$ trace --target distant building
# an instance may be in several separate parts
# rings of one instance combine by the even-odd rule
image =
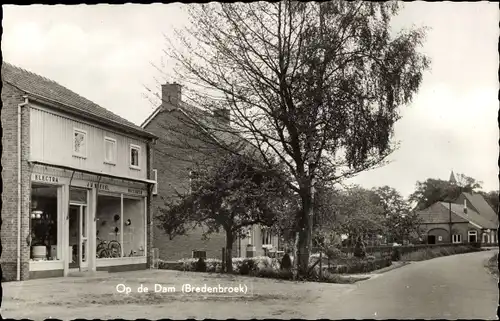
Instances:
[[[426,236],[427,243],[431,244],[446,243],[474,243],[479,242],[485,244],[494,244],[498,243],[497,235],[498,225],[498,217],[482,195],[474,193],[461,193],[459,197],[454,201],[450,203],[444,202],[437,202],[425,209],[418,212],[422,222],[421,226]]]

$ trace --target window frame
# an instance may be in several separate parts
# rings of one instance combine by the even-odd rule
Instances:
[[[111,137],[105,136],[104,139],[104,163],[112,165],[116,165],[117,157],[117,141],[116,139]],[[106,145],[107,141],[112,142],[113,142],[113,150],[114,160],[109,160],[105,157],[107,157],[107,152]]]
[[[88,136],[87,131],[76,127],[73,127],[72,144],[72,155],[75,157],[85,158],[86,160],[88,153]],[[76,133],[80,133],[84,135],[84,141],[85,149],[85,153],[80,153],[76,151],[75,150],[75,135]]]
[[[468,233],[468,243],[477,243],[478,241],[478,232],[474,230],[469,230]],[[470,239],[470,238],[473,234],[474,235],[476,239],[476,241],[475,242],[471,242]]]
[[[130,144],[129,149],[129,167],[136,170],[140,170],[141,169],[140,165],[141,165],[140,159],[141,151],[141,146],[136,145],[134,144]],[[132,150],[135,149],[138,151],[137,162],[138,163],[137,165],[133,165],[132,162]]]
[[[462,243],[462,241],[461,234],[453,234],[452,237],[452,243],[454,244],[458,244]]]

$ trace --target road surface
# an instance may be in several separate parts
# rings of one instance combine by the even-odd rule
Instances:
[[[371,279],[353,284],[333,284],[309,282],[292,282],[261,278],[160,270],[152,270],[102,274],[92,277],[76,277],[43,279],[4,283],[4,298],[1,316],[8,318],[43,320],[50,317],[66,320],[78,318],[91,319],[135,319],[139,318],[154,319],[170,318],[175,319],[229,319],[264,319],[269,318],[290,319],[294,318],[313,319],[495,319],[498,302],[497,280],[484,269],[484,262],[493,255],[494,251],[487,251],[439,258],[410,264],[375,276]],[[139,293],[135,291],[129,294],[117,293],[117,284],[124,284],[135,290],[142,284],[152,289],[156,283],[175,287],[179,290],[182,284],[208,284],[209,286],[243,284],[252,289],[251,294],[232,297],[219,297],[211,295],[184,295],[178,291],[174,293]]]
[[[358,283],[357,288],[343,295],[341,299],[334,303],[329,313],[322,316],[328,318],[341,318],[406,319],[496,319],[499,294],[499,288],[496,280],[484,267],[484,262],[493,255],[494,251],[486,251],[467,254],[443,257],[411,264],[385,273],[366,281]]]

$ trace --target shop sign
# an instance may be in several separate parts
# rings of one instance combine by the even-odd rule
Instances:
[[[59,183],[59,181],[58,177],[54,176],[39,174],[33,174],[33,181],[45,182],[52,183]]]
[[[87,182],[87,187],[90,188],[97,188],[98,190],[102,190],[109,191],[109,185],[107,184],[100,184],[93,182]]]
[[[131,188],[127,188],[129,189],[127,190],[129,194],[142,195],[143,195],[143,190]]]

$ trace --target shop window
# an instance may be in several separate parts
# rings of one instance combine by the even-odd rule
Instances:
[[[121,194],[111,195],[103,195],[99,194],[97,202],[96,221],[96,255],[97,259],[108,258],[116,258],[121,257],[122,253],[121,236],[121,223],[122,218],[121,211]]]
[[[146,251],[145,236],[146,231],[145,220],[145,203],[144,198],[129,198],[124,195],[123,202],[123,252],[125,257],[134,256],[146,256]]]
[[[104,141],[105,143],[105,163],[112,164],[116,164],[117,145],[115,139],[109,137],[105,137]]]
[[[33,184],[31,192],[30,232],[31,240],[31,251],[30,258],[34,260],[56,260],[60,259],[59,241],[58,232],[58,187],[38,184]]]
[[[74,156],[83,157],[83,158],[87,157],[87,132],[85,131],[80,129],[74,128],[73,133],[73,154]]]
[[[452,235],[452,243],[462,243],[461,235],[459,234],[456,234]]]
[[[139,169],[140,167],[139,156],[140,158],[140,146],[134,145],[130,145],[130,167],[132,168]]]

